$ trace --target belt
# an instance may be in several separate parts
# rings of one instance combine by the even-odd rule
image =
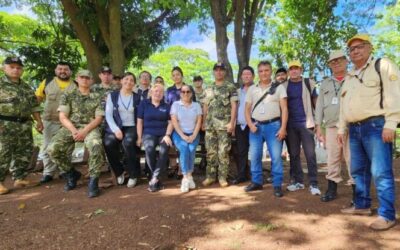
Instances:
[[[367,122],[374,121],[372,120],[381,119],[385,117],[383,116],[371,116],[373,117],[369,117],[365,119],[355,122],[352,122],[348,124],[353,126],[356,125],[361,125]]]
[[[280,119],[280,117],[275,117],[277,118],[273,118],[268,120],[260,121],[252,119],[254,120],[252,121],[259,123],[257,124],[261,124],[263,125],[267,124],[277,121],[281,120]]]
[[[0,115],[0,120],[10,121],[15,122],[24,123],[30,120],[30,118],[28,117],[24,117],[8,116]]]

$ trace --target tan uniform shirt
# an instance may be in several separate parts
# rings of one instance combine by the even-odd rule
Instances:
[[[383,109],[380,108],[380,87],[379,76],[375,69],[375,59],[370,57],[365,66],[358,70],[354,68],[349,72],[345,79],[345,83],[342,89],[340,105],[339,132],[337,133],[342,134],[346,131],[348,123],[360,121],[370,117],[383,115],[385,118],[385,123],[384,127],[395,130],[400,120],[400,75],[399,68],[387,58],[382,58],[380,65],[381,74],[383,85]]]
[[[257,106],[251,114],[251,118],[252,118],[258,121],[263,121],[273,119],[281,116],[280,105],[280,100],[287,97],[286,90],[283,85],[279,85],[276,89],[276,92],[272,95],[268,94],[263,100],[262,102],[257,105]],[[263,95],[267,91],[269,91],[270,87],[264,89],[258,86],[260,85],[258,84],[251,86],[248,90],[246,97],[246,103],[252,103],[252,111],[254,106]]]
[[[323,123],[328,127],[336,127],[339,119],[339,111],[340,113],[339,104],[341,93],[342,83],[333,77],[331,77],[322,81],[320,88],[315,111],[315,121],[316,125],[322,125]]]

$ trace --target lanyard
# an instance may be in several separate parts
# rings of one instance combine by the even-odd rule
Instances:
[[[128,111],[130,105],[133,98],[133,95],[131,95],[131,98],[130,96],[129,101],[127,105],[125,105],[125,103],[123,101],[121,94],[120,95],[120,99],[122,104],[124,108]]]
[[[368,67],[370,63],[369,63],[361,70],[362,71],[358,74],[354,76],[358,79],[361,84],[363,84],[363,78],[365,71]],[[359,76],[359,75],[361,75],[360,79]]]
[[[337,97],[340,90],[342,86],[341,84],[338,88],[336,88],[336,84],[334,79],[331,79],[332,81],[335,93],[336,98]]]

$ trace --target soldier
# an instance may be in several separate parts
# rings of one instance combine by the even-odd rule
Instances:
[[[193,83],[195,95],[196,99],[200,104],[203,103],[204,96],[203,79],[200,75],[193,77]]]
[[[115,90],[119,89],[119,86],[112,83],[113,79],[112,70],[107,66],[103,66],[100,71],[98,75],[101,81],[99,84],[93,84],[91,87],[91,91],[99,92],[100,95],[102,99],[102,104],[103,108],[105,107],[106,99],[108,94]]]
[[[328,189],[325,194],[321,197],[321,201],[328,202],[336,199],[337,193],[337,183],[342,181],[341,171],[342,165],[342,160],[344,159],[348,167],[349,179],[348,184],[353,185],[353,198],[354,196],[354,181],[350,174],[350,155],[347,134],[346,137],[347,138],[342,148],[338,145],[336,140],[337,134],[337,124],[339,117],[339,103],[342,86],[347,70],[347,60],[345,54],[340,50],[336,50],[331,53],[329,57],[328,64],[332,71],[332,76],[322,81],[320,89],[320,96],[317,100],[317,103],[315,113],[316,133],[317,137],[320,141],[326,142],[328,171],[326,178],[328,181]],[[325,124],[326,138],[322,134],[322,124]]]
[[[229,154],[231,147],[231,141],[230,134],[234,133],[237,108],[237,92],[235,86],[225,80],[226,69],[224,63],[216,63],[213,68],[213,71],[215,79],[215,84],[205,90],[204,104],[203,108],[204,118],[203,127],[206,131],[207,165],[206,174],[206,178],[203,182],[203,186],[208,186],[215,182],[217,175],[221,187],[225,187],[228,186],[227,178],[229,165]]]
[[[358,34],[347,41],[348,52],[354,67],[347,73],[341,93],[338,138],[339,143],[343,145],[345,132],[349,128],[349,141],[351,157],[351,173],[355,183],[355,206],[341,210],[342,213],[368,215],[372,213],[371,209],[370,184],[373,179],[376,189],[376,194],[379,202],[378,217],[369,225],[372,230],[386,230],[396,225],[395,197],[395,184],[393,172],[392,144],[394,140],[396,128],[400,121],[400,72],[398,66],[387,58],[375,59],[372,54],[373,50],[370,37],[365,34]]]
[[[65,192],[74,189],[80,176],[76,175],[71,163],[71,155],[74,149],[75,142],[84,142],[85,146],[88,150],[89,154],[89,170],[90,178],[88,188],[89,189],[88,196],[90,198],[98,196],[99,192],[98,185],[98,178],[100,174],[100,169],[104,161],[104,152],[101,134],[98,127],[102,122],[104,114],[104,110],[101,105],[100,100],[100,93],[91,91],[90,87],[92,83],[92,74],[87,70],[80,70],[77,75],[76,81],[78,82],[78,87],[70,92],[63,93],[60,102],[59,111],[60,121],[63,126],[53,138],[48,148],[48,152],[52,161],[56,163],[61,170],[65,171],[66,181],[64,188]]]
[[[38,184],[26,178],[28,174],[26,170],[31,158],[33,149],[32,122],[32,115],[36,123],[36,127],[37,131],[42,132],[43,126],[40,116],[40,108],[33,91],[21,78],[23,71],[23,63],[18,57],[7,57],[3,63],[3,68],[5,75],[0,80],[0,194],[5,194],[10,191],[2,184],[6,176],[7,170],[11,172],[12,178],[14,181],[14,187],[32,186]]]
[[[71,77],[72,73],[70,64],[66,62],[59,62],[55,69],[55,77],[48,79],[42,81],[35,93],[39,102],[45,101],[44,110],[42,116],[44,126],[43,135],[44,138],[42,147],[43,157],[43,175],[40,183],[46,183],[52,181],[57,168],[57,167],[50,159],[47,152],[47,148],[52,138],[57,132],[61,128],[61,124],[59,120],[58,108],[61,95],[65,90],[70,90],[76,86]]]

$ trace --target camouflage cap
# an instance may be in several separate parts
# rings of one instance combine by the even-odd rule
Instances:
[[[214,63],[213,70],[216,70],[218,68],[225,70],[226,70],[225,64],[221,62],[219,62],[215,64]]]
[[[24,66],[21,59],[18,57],[8,57],[4,60],[3,64],[5,65],[6,64],[17,64],[21,66]]]
[[[112,73],[112,71],[110,67],[106,66],[102,66],[100,70],[100,73],[109,72],[107,73]]]
[[[92,78],[92,75],[90,71],[88,70],[82,69],[78,71],[77,76],[84,76]]]

